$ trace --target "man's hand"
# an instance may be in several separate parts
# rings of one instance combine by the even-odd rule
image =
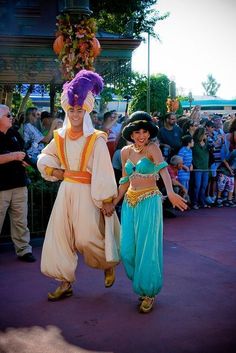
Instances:
[[[26,155],[25,152],[19,151],[15,152],[12,152],[10,153],[12,158],[12,161],[23,161],[23,159],[24,159]]]
[[[64,179],[64,170],[60,169],[54,169],[52,173],[52,176],[56,177],[57,179],[62,180]]]
[[[101,210],[104,215],[105,216],[109,217],[112,216],[112,215],[114,212],[115,207],[114,206],[112,202],[108,202],[110,203],[103,203],[102,208]]]

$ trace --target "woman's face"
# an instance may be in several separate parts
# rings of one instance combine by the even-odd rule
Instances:
[[[204,132],[200,135],[199,140],[200,142],[205,141],[207,138],[206,133]]]
[[[132,131],[131,137],[134,142],[136,146],[142,146],[148,143],[150,136],[150,134],[148,130],[141,129],[133,132]]]
[[[193,134],[199,125],[197,122],[192,123],[189,127],[189,131],[192,136]]]
[[[83,119],[85,114],[85,110],[84,110],[79,106],[74,106],[69,109],[67,113],[68,115],[69,120],[71,124],[71,128],[74,130],[81,131],[83,127]]]

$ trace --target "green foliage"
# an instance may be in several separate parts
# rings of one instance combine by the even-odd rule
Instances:
[[[159,12],[152,7],[157,3],[157,0],[121,0],[117,1],[103,0],[90,0],[90,6],[93,12],[93,16],[96,18],[98,27],[106,31],[113,33],[125,34],[139,38],[143,32],[149,33],[153,36],[157,37],[153,29],[156,23],[161,20],[165,19],[169,15],[168,13],[160,16]]]
[[[22,86],[18,84],[15,88],[13,93],[13,97],[11,107],[12,112],[14,116],[16,116],[18,112],[18,111],[23,99],[23,97],[19,91],[19,87]],[[25,109],[26,109],[33,106],[33,103],[31,99],[29,98],[28,98]]]
[[[184,111],[181,103],[181,100],[178,96],[177,98],[179,102],[179,107],[176,112],[177,117],[178,116],[182,116]]]
[[[22,100],[22,97],[20,93],[19,92],[15,92],[14,91],[13,96],[11,107],[11,110],[13,115],[16,116],[17,113]]]
[[[113,95],[116,94],[117,94],[117,90],[115,88],[111,87],[105,86],[103,90],[100,95],[101,100],[101,104],[106,103],[110,101],[112,101]]]
[[[166,112],[166,101],[168,97],[169,91],[169,80],[167,76],[163,74],[158,74],[156,75],[151,75],[150,80],[150,108],[151,112],[155,112],[155,111],[159,112],[163,117]],[[135,87],[131,90],[132,100],[130,106],[130,111],[132,112],[138,110],[142,110],[146,111],[147,107],[147,77],[143,75],[139,75],[138,73],[135,73],[135,82],[133,82]]]
[[[104,86],[103,90],[100,95],[100,109],[102,112],[105,111],[107,106],[108,102],[112,101],[114,94],[116,95],[118,94],[118,90],[113,87],[108,86]]]
[[[53,193],[57,192],[60,182],[50,182],[43,179],[42,178],[38,170],[35,169],[30,166],[28,167],[26,167],[26,172],[28,177],[29,183],[29,190],[33,189],[35,193],[36,192],[40,192],[45,191],[43,192]]]
[[[208,74],[207,77],[207,81],[203,82],[202,81],[202,85],[205,91],[206,95],[211,96],[216,96],[216,94],[220,86],[220,85],[212,75],[213,74]]]

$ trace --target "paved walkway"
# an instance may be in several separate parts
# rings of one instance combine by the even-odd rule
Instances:
[[[207,209],[207,210],[189,211],[173,219],[164,219],[164,273],[165,279],[164,286],[153,311],[147,315],[137,313],[137,297],[133,294],[130,282],[126,277],[122,265],[117,267],[117,280],[112,288],[105,289],[103,283],[103,273],[86,267],[81,258],[77,274],[77,281],[74,286],[74,296],[63,301],[51,303],[46,300],[47,291],[55,289],[55,282],[43,276],[39,271],[41,246],[35,247],[34,252],[38,259],[36,263],[28,264],[20,262],[16,259],[12,249],[4,250],[0,255],[0,353],[86,353],[90,352],[137,353],[236,353],[236,209]]]

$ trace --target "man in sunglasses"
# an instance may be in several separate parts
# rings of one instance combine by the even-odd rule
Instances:
[[[27,156],[23,150],[24,146],[24,142],[20,135],[16,130],[12,128],[12,117],[8,106],[0,104],[0,232],[1,232],[7,210],[10,218],[11,230],[11,237],[14,244],[16,254],[20,260],[27,262],[33,262],[36,260],[32,253],[32,248],[30,244],[30,234],[27,225],[28,197],[27,182],[27,178],[25,170]]]

